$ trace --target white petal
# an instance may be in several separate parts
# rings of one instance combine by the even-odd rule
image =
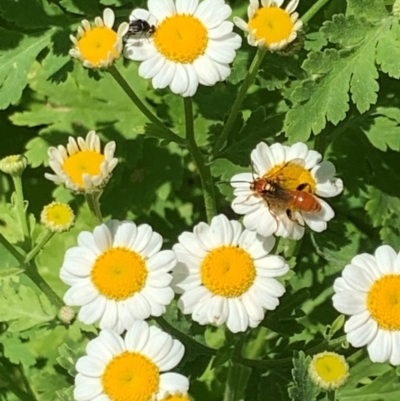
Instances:
[[[392,340],[390,331],[382,330],[378,330],[377,334],[375,337],[367,347],[370,358],[372,362],[383,362],[387,361],[390,357],[392,350]]]

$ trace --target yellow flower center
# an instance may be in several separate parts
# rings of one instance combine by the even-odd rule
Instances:
[[[153,399],[153,395],[158,392],[160,380],[159,368],[148,358],[138,353],[127,351],[115,357],[108,363],[102,376],[102,383],[105,394],[113,401],[141,401]]]
[[[400,330],[400,274],[388,274],[376,281],[375,281],[370,290],[367,297],[367,307],[372,317],[378,324],[381,329],[397,331]]]
[[[316,188],[316,183],[309,170],[306,169],[297,163],[286,162],[275,166],[266,173],[262,178],[267,178],[277,183],[284,188],[290,190],[297,190],[301,185],[303,191],[310,193],[314,193]]]
[[[255,38],[258,40],[264,39],[267,46],[268,46],[274,43],[278,43],[285,39],[289,39],[290,35],[293,31],[294,25],[288,13],[284,10],[278,7],[262,7],[254,15],[252,19],[250,19],[248,24],[250,32],[256,29]]]
[[[73,183],[79,186],[79,188],[84,188],[83,175],[85,173],[91,176],[98,176],[101,172],[101,165],[104,160],[104,155],[94,151],[89,150],[87,151],[80,151],[68,157],[65,161],[62,167]]]
[[[82,56],[83,60],[88,61],[95,66],[99,66],[101,62],[107,60],[110,52],[114,58],[118,57],[119,55],[114,46],[117,42],[117,33],[111,29],[105,26],[103,27],[97,27],[85,32],[85,34],[78,42],[78,48]]]
[[[91,274],[91,278],[94,285],[102,295],[109,299],[113,299],[117,301],[125,300],[143,288],[146,282],[148,273],[144,259],[137,253],[123,247],[115,247],[107,250],[96,259]]]
[[[66,204],[58,202],[53,202],[45,207],[44,210],[43,219],[45,224],[51,226],[55,228],[59,227],[61,228],[65,227],[68,228],[74,219],[74,215],[70,207]]]
[[[204,259],[201,266],[201,275],[202,283],[213,293],[225,297],[237,297],[246,292],[253,283],[256,275],[256,270],[252,259],[248,253],[242,249],[232,246],[221,246],[211,251]]]
[[[312,360],[309,368],[309,372],[312,380],[320,387],[326,390],[333,390],[343,385],[349,376],[349,368],[345,358],[341,355],[331,352],[325,352],[315,355]]]
[[[203,23],[194,16],[185,14],[181,15],[175,15],[164,20],[159,25],[154,35],[154,43],[159,52],[167,59],[179,63],[191,63],[204,53],[207,47],[208,41],[207,30]]]

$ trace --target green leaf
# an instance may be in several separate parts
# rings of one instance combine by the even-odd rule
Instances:
[[[60,355],[57,359],[58,364],[68,371],[69,376],[75,377],[77,373],[75,366],[77,361],[80,357],[85,354],[79,350],[70,348],[67,344],[62,344],[58,349]]]
[[[92,15],[96,14],[102,17],[98,8],[97,1],[95,0],[62,0],[58,3],[68,12],[80,15],[85,15],[86,18],[88,18],[88,15]]]
[[[0,95],[0,109],[5,109],[11,104],[16,104],[21,97],[23,90],[28,82],[28,72],[32,64],[40,52],[49,44],[54,31],[50,30],[37,34],[28,36],[24,36],[14,32],[4,30],[0,28],[0,35],[2,38],[2,47],[7,49],[0,52],[0,84],[1,88]],[[23,13],[32,18],[31,12]],[[17,48],[16,44],[17,40],[19,42]]]
[[[381,238],[384,243],[392,246],[397,249],[400,238],[400,218],[399,214],[400,206],[400,199],[397,197],[389,195],[382,191],[374,187],[368,187],[368,195],[369,199],[365,205],[365,209],[369,217],[371,218],[373,226],[381,228],[379,232]]]
[[[400,386],[399,379],[394,370],[388,363],[384,364],[372,364],[367,356],[365,359],[351,367],[349,378],[345,385],[336,391],[337,398],[341,401],[375,401],[379,400],[390,401],[398,401],[398,397],[400,392]]]
[[[28,161],[32,168],[35,168],[43,165],[47,166],[49,157],[47,152],[49,147],[49,143],[42,137],[39,136],[34,138],[27,142],[25,155]]]
[[[1,0],[0,13],[3,18],[9,21],[13,21],[16,25],[25,29],[30,29],[47,28],[53,26],[65,25],[68,21],[65,14],[63,12],[54,2],[49,2],[45,0],[20,0],[16,1],[12,0]]]
[[[385,116],[377,116],[372,123],[367,129],[363,128],[365,134],[373,146],[382,151],[385,151],[389,148],[396,151],[400,151],[400,126],[398,125],[398,121],[392,119]]]
[[[9,332],[18,332],[26,330],[36,325],[50,321],[57,315],[53,307],[46,297],[42,294],[38,296],[30,287],[20,285],[17,290],[9,285],[5,284],[2,287],[2,291],[0,294],[0,302],[1,306],[0,313],[0,321],[9,323]]]
[[[293,382],[293,386],[289,388],[289,394],[292,401],[311,401],[315,400],[320,391],[312,382],[309,376],[308,372],[308,368],[311,358],[309,357],[306,358],[304,352],[300,351],[299,353],[295,353],[295,358],[293,358],[293,366],[292,372]]]
[[[346,17],[339,15],[334,16],[332,20],[324,24],[320,31],[330,43],[338,44],[342,49],[327,48],[322,52],[310,52],[302,66],[310,77],[300,82],[293,83],[292,90],[287,92],[286,97],[292,101],[293,105],[286,116],[285,123],[286,134],[290,142],[305,141],[310,137],[311,133],[318,134],[326,127],[327,121],[336,125],[345,118],[349,107],[349,93],[359,112],[363,113],[377,102],[377,92],[379,88],[377,80],[379,76],[376,64],[380,63],[383,69],[393,76],[399,75],[399,66],[389,54],[394,45],[393,41],[397,41],[398,31],[391,26],[398,25],[398,21],[393,17],[389,17],[386,12],[378,19],[372,23],[365,20],[366,14],[357,12]]]
[[[388,13],[385,6],[385,2],[382,0],[348,0],[347,11],[347,15],[353,15],[358,17],[367,19],[368,21],[375,22],[380,20],[388,15]]]
[[[21,339],[16,334],[9,332],[5,332],[0,337],[0,342],[4,348],[4,356],[8,359],[14,364],[22,363],[25,367],[32,366],[36,363],[36,359],[32,351],[29,343],[21,341]]]
[[[75,401],[75,399],[73,395],[74,386],[70,386],[70,387],[60,390],[56,391],[57,399],[60,401]]]

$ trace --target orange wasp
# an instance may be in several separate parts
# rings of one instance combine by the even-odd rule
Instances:
[[[267,203],[269,208],[272,212],[277,211],[285,211],[290,220],[291,220],[297,223],[299,222],[293,218],[292,211],[300,211],[308,213],[318,213],[321,209],[321,205],[315,196],[306,190],[311,185],[307,183],[299,184],[295,190],[284,188],[281,183],[285,182],[285,178],[280,178],[281,171],[288,166],[295,165],[303,167],[305,163],[303,159],[294,159],[289,161],[277,171],[274,173],[265,177],[255,178],[251,184],[250,189],[263,198]]]

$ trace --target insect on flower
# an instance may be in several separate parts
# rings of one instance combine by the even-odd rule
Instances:
[[[130,22],[126,36],[126,38],[128,38],[132,36],[140,35],[140,37],[144,35],[144,36],[148,38],[150,37],[155,33],[156,29],[155,25],[151,25],[150,23],[143,19],[135,19]]]
[[[311,192],[310,184],[306,183],[302,183],[293,190],[285,187],[285,183],[286,179],[282,173],[284,169],[292,166],[296,166],[304,167],[305,163],[303,159],[298,158],[287,162],[277,171],[263,177],[254,178],[250,185],[250,189],[265,200],[272,213],[277,212],[284,211],[290,220],[298,224],[301,224],[294,216],[294,211],[299,211],[309,213],[317,213],[321,211],[321,206],[317,198]]]

